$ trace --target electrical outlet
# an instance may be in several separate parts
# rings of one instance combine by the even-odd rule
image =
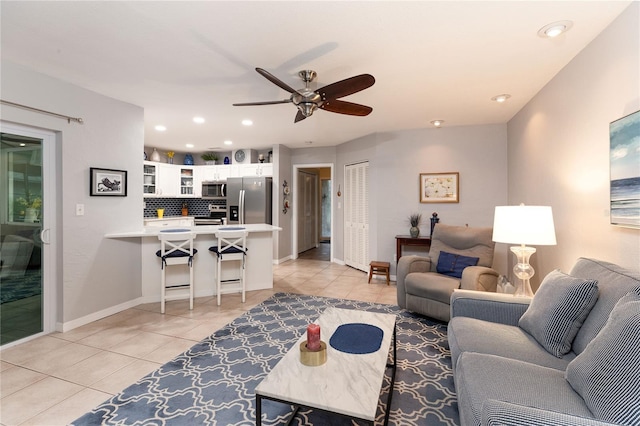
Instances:
[[[84,204],[76,204],[76,216],[84,216],[85,211],[85,207]]]

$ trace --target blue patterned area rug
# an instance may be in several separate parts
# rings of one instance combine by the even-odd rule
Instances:
[[[389,423],[393,425],[457,425],[459,420],[445,325],[405,311],[396,306],[302,295],[278,293],[239,317],[231,323],[75,421],[73,425],[255,425],[255,388],[306,330],[306,326],[313,321],[328,307],[334,307],[397,314],[397,347],[398,363]],[[341,416],[305,409],[298,412],[291,425],[352,425],[356,423]],[[263,425],[287,424],[294,407],[264,399],[263,404]],[[383,382],[376,424],[382,424],[391,379],[387,376]]]

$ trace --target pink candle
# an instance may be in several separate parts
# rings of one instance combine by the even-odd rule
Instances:
[[[311,351],[319,351],[321,347],[320,342],[320,326],[316,324],[309,324],[307,328],[307,349]]]

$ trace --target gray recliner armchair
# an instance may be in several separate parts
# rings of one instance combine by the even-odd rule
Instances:
[[[398,262],[396,274],[398,305],[402,308],[443,321],[450,320],[450,298],[455,289],[462,289],[495,292],[499,275],[495,270],[491,269],[495,244],[492,240],[492,228],[472,228],[465,226],[453,226],[437,223],[432,234],[430,250],[427,257],[417,256],[402,256]]]

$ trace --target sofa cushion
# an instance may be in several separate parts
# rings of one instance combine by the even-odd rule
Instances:
[[[564,378],[564,371],[548,368],[517,360],[492,355],[469,352],[464,352],[459,359],[455,375],[455,382],[461,425],[480,425],[483,406],[488,400],[496,400],[588,418],[594,417],[580,396],[575,392]]]
[[[571,276],[587,279],[593,279],[598,280],[599,293],[598,300],[580,329],[572,345],[572,351],[579,355],[586,347],[589,342],[593,340],[606,323],[613,308],[620,299],[635,287],[640,285],[640,276],[639,272],[633,272],[614,264],[594,259],[579,258],[570,272]]]
[[[479,257],[473,257],[441,251],[438,260],[436,271],[438,273],[456,278],[461,278],[464,269],[469,266],[476,266],[479,260]]]
[[[598,283],[594,280],[586,280],[569,276],[559,271],[553,271],[545,277],[527,310],[519,321],[519,326],[530,334],[550,353],[557,357],[561,357],[570,351],[572,342],[582,324],[597,300],[598,294]]]
[[[561,358],[557,358],[545,350],[533,337],[517,326],[503,324],[465,317],[456,316],[451,319],[448,326],[448,337],[454,371],[457,365],[456,361],[463,352],[474,352],[490,354],[523,361],[564,371],[569,362],[576,356],[571,352]]]
[[[434,228],[431,238],[431,243],[429,251],[429,256],[432,260],[430,267],[432,272],[436,272],[437,261],[441,251],[466,255],[479,258],[478,266],[492,267],[493,262],[494,248],[495,244],[492,240],[492,235],[493,231],[491,227],[482,227],[454,226],[438,223]]]
[[[431,272],[426,273],[412,273],[408,275],[405,280],[405,290],[407,294],[435,300],[445,303],[448,305],[452,294],[454,290],[460,287],[460,280],[450,277]]]
[[[640,299],[640,287],[637,287],[619,301],[614,308],[606,325],[592,342],[588,344],[584,351],[569,364],[566,371],[566,378],[571,385],[583,398],[596,417],[602,420],[627,425],[640,424],[640,371],[637,362],[640,357]]]

